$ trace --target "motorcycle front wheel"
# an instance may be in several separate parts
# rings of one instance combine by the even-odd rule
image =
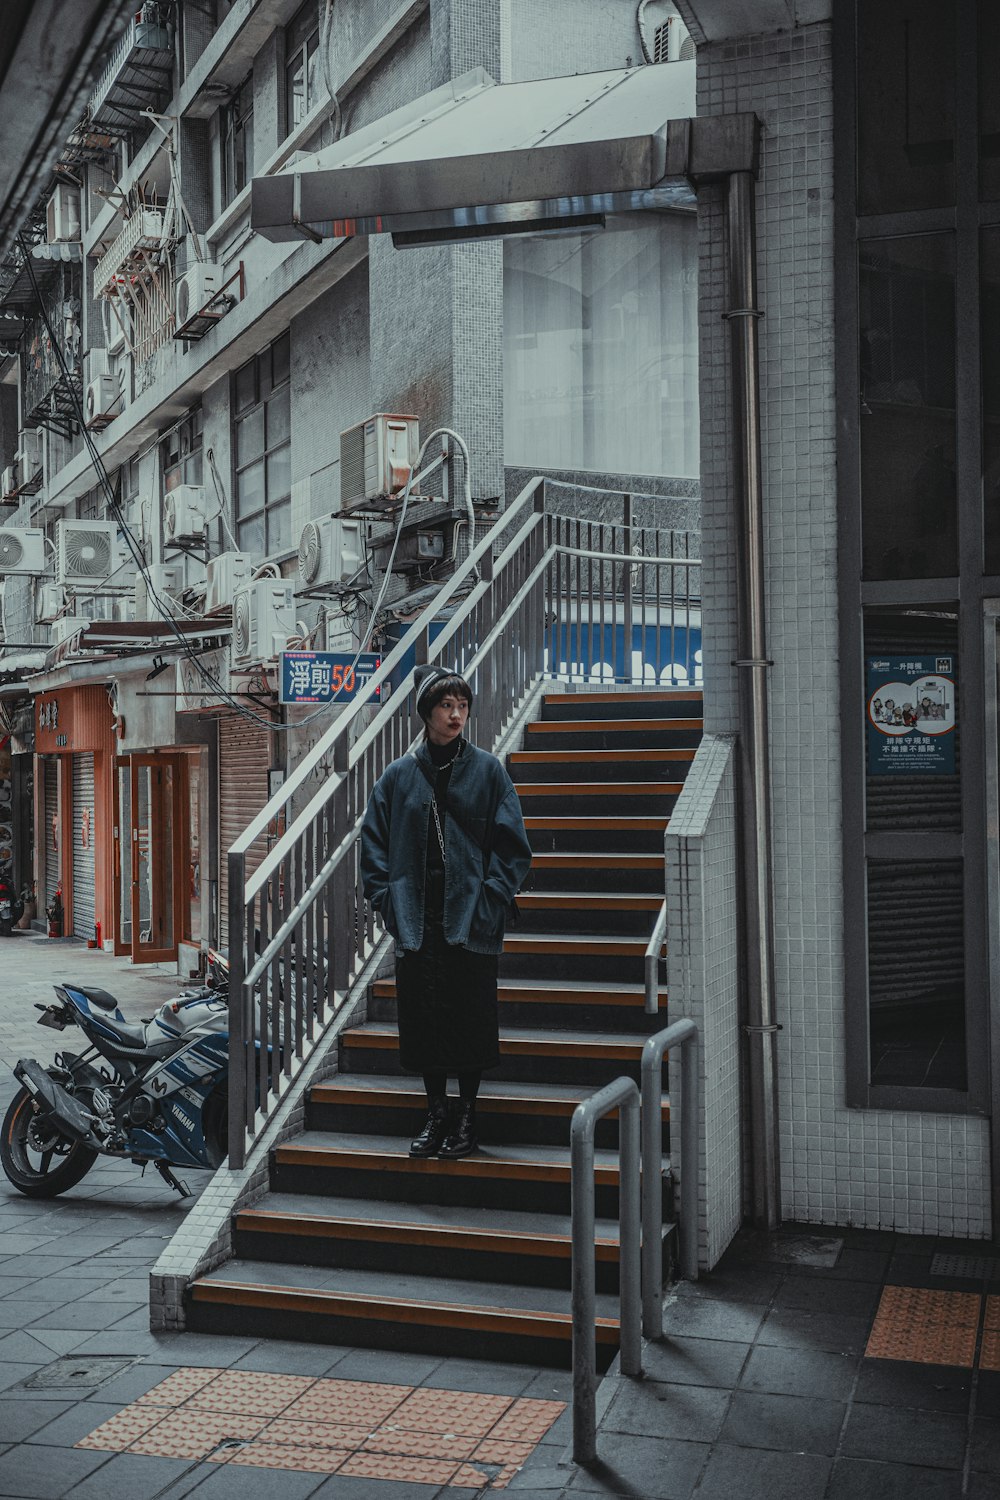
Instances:
[[[23,1087],[14,1097],[0,1127],[0,1164],[12,1185],[25,1196],[37,1198],[53,1198],[78,1183],[90,1169],[98,1154],[80,1143],[71,1141],[43,1124],[32,1108],[32,1095]]]

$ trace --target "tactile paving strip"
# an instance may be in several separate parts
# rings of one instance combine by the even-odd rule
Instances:
[[[239,1371],[180,1369],[78,1442],[76,1447],[144,1455],[205,1460],[221,1464],[495,1490],[505,1488],[564,1409],[564,1402],[406,1386]]]
[[[972,1256],[937,1254],[931,1260],[930,1275],[937,1276],[980,1281],[1000,1277],[1000,1258],[989,1256]]]
[[[992,1295],[986,1298],[984,1325],[979,1364],[982,1369],[996,1371],[1000,1370],[1000,1296]]]
[[[979,1294],[897,1286],[885,1286],[865,1351],[866,1357],[971,1368],[974,1361],[981,1300]]]

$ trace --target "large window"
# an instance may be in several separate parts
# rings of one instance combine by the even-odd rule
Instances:
[[[202,431],[203,427],[202,411],[198,407],[163,439],[161,446],[161,459],[164,492],[169,492],[181,484],[201,485],[203,481]]]
[[[240,548],[256,555],[270,555],[287,550],[291,543],[290,346],[290,339],[287,333],[236,371],[233,396],[237,531]]]
[[[286,135],[295,129],[317,101],[319,86],[319,12],[316,0],[307,0],[286,30],[285,50],[286,64]]]
[[[228,205],[243,189],[253,176],[253,79],[251,73],[236,91],[230,103],[223,109],[221,118],[222,180],[223,207]]]
[[[504,246],[504,360],[505,459],[508,464],[545,468],[591,469],[607,473],[695,477],[699,471],[698,420],[696,229],[694,214],[623,215],[609,221],[605,231],[552,238],[510,238]]]

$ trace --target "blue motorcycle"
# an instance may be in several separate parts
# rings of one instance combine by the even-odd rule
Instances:
[[[22,1057],[13,1070],[21,1086],[0,1126],[0,1163],[11,1184],[27,1197],[52,1198],[80,1182],[99,1156],[131,1159],[139,1167],[151,1162],[165,1182],[186,1198],[191,1192],[171,1168],[216,1169],[227,1155],[228,1083],[228,1009],[225,987],[226,966],[220,954],[208,976],[217,983],[189,990],[164,1003],[148,1021],[128,1022],[112,996],[102,989],[66,984],[56,987],[57,1002],[39,1008],[39,1024],[60,1031],[78,1027],[88,1044],[80,1053],[63,1049],[49,1067]]]

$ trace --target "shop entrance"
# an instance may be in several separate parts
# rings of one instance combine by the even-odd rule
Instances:
[[[175,959],[184,928],[187,859],[188,809],[187,757],[183,754],[154,752],[115,758],[115,900],[118,919],[114,951],[130,955],[134,963],[167,962]]]

